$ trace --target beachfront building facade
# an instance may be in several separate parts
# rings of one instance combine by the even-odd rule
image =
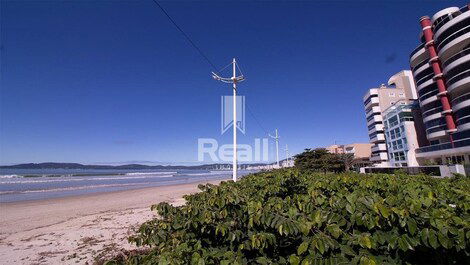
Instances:
[[[324,148],[329,152],[335,154],[353,154],[354,159],[352,167],[357,169],[363,167],[370,166],[371,151],[372,145],[371,143],[351,143],[353,144],[339,145],[335,144]]]
[[[383,115],[384,123],[384,129],[386,136],[386,141],[389,160],[389,165],[393,167],[420,166],[416,158],[416,150],[426,142],[423,128],[420,121],[421,116],[418,101],[413,101],[407,104],[402,104],[401,100],[384,111]]]
[[[438,12],[431,18],[424,16],[420,20],[422,30],[420,36],[420,45],[410,54],[410,64],[416,84],[424,124],[429,144],[416,150],[417,159],[424,163],[428,161],[438,164],[470,163],[470,13],[468,5],[461,8],[455,7],[446,8]]]
[[[383,112],[391,106],[399,102],[399,104],[407,104],[417,99],[417,95],[413,76],[411,71],[405,70],[392,76],[388,82],[388,86],[382,85],[378,88],[369,89],[363,98],[363,102],[366,114],[366,120],[370,142],[372,144],[370,161],[376,166],[380,166],[385,167],[390,166],[389,161],[384,125]]]
[[[331,153],[336,154],[345,154],[343,153],[353,154],[354,158],[359,159],[366,158],[370,158],[371,154],[371,150],[372,144],[368,143],[351,143],[353,144],[339,145],[335,144],[330,146],[325,147],[326,150]]]

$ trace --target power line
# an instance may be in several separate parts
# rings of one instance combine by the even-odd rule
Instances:
[[[247,103],[245,101],[245,106],[247,107],[248,111],[248,112],[252,117],[258,125],[264,132],[267,135],[270,133],[263,127],[259,121],[254,115],[251,109]]]
[[[199,53],[211,66],[217,73],[219,71],[211,61],[202,51],[191,39],[178,25],[166,11],[156,0],[152,0],[161,10],[175,27],[179,30],[188,41]]]
[[[183,31],[168,13],[160,4],[157,0],[152,0],[160,9],[170,21],[187,40],[198,52],[213,69],[218,73],[228,67],[231,63],[224,67],[219,70],[217,68],[212,62],[187,34]],[[248,104],[244,103],[247,107],[249,113],[264,132],[264,133],[268,135],[269,134],[267,130],[263,127],[259,121],[255,116],[251,110]],[[244,75],[243,74],[240,68],[237,63],[237,65],[238,69],[242,75]]]

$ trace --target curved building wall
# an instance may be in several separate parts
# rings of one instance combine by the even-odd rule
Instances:
[[[428,42],[420,35],[420,45],[410,54],[410,64],[415,80],[426,133],[429,141],[438,142],[446,142],[452,139],[452,134],[470,129],[470,12],[467,5],[462,8],[450,7],[437,12],[431,19],[431,28],[433,35],[433,42]],[[445,116],[451,114],[457,130],[450,130]],[[440,77],[444,80],[446,92],[441,93],[436,82]],[[450,109],[443,108],[442,99],[443,94],[447,96],[450,104]],[[437,54],[436,58],[429,58],[429,46],[435,47]],[[437,61],[443,74],[438,73],[433,65]]]

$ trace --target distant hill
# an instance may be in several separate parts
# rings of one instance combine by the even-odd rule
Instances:
[[[45,163],[29,163],[21,164],[6,166],[0,166],[1,169],[125,169],[129,170],[150,169],[193,169],[212,170],[230,166],[232,164],[210,164],[190,166],[173,166],[155,165],[153,166],[137,164],[130,164],[114,166],[110,165],[85,165],[77,163],[61,163],[47,162]],[[256,164],[248,164],[240,165],[243,167],[248,166],[252,166],[267,165],[265,164],[260,163]]]

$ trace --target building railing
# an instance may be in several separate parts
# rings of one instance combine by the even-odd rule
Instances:
[[[446,45],[455,39],[469,32],[470,32],[470,26],[467,26],[459,30],[447,37],[441,42],[438,44],[437,49],[440,50]]]
[[[426,44],[423,43],[421,44],[411,52],[410,57],[410,58],[414,56],[415,52],[416,53],[423,48],[424,48],[424,45]]]
[[[453,145],[449,142],[450,143],[446,143],[434,145],[423,147],[416,149],[416,153],[423,153],[437,151],[444,150],[461,147],[468,146],[470,146],[470,138],[465,138],[467,139],[458,140],[454,141],[454,147],[451,146]]]
[[[421,67],[426,64],[429,64],[429,58],[427,58],[425,59],[418,64],[414,67],[413,66],[411,70],[413,71],[413,72]]]
[[[447,86],[449,86],[455,83],[456,82],[461,80],[469,76],[470,76],[470,69],[465,71],[464,71],[454,76],[446,82]]]
[[[419,86],[423,83],[429,80],[435,75],[434,72],[431,73],[421,78],[417,81],[416,80],[416,85]]]
[[[460,58],[465,56],[466,55],[470,54],[470,47],[469,47],[454,55],[448,59],[443,63],[443,68],[447,67],[450,64]]]
[[[458,97],[453,100],[452,101],[452,105],[455,105],[462,102],[467,100],[470,99],[470,93],[465,93],[467,94],[463,94],[463,95]]]

